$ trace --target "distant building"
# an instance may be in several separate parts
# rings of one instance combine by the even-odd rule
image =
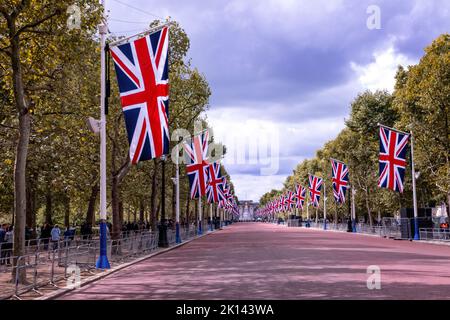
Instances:
[[[252,221],[254,218],[254,213],[260,204],[251,200],[241,200],[243,201],[239,201],[238,205],[239,211],[239,220],[242,221]]]

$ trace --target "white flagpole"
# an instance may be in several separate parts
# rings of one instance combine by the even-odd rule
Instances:
[[[198,225],[198,235],[201,235],[202,233],[202,201],[200,193],[200,189],[199,192],[198,209],[198,220],[199,218]]]
[[[327,201],[326,194],[326,189],[325,180],[323,180],[324,192],[323,198],[324,204],[324,230],[328,229],[327,228],[327,224],[326,219],[327,219],[326,210],[326,199]]]
[[[414,231],[415,229],[414,236],[414,240],[419,240],[420,238],[419,234],[418,217],[417,199],[416,190],[416,183],[415,172],[414,157],[413,136],[412,132],[410,132],[411,144],[411,161],[412,177],[413,197],[414,220]]]
[[[179,176],[179,149],[177,144],[176,155],[176,178],[175,176],[176,184],[176,243],[181,243],[180,228],[180,201]]]
[[[309,201],[307,200],[304,202],[306,203],[307,211],[307,222],[309,225],[309,218],[310,220],[309,213]]]
[[[213,231],[213,205],[214,204],[210,203],[210,231]]]
[[[356,217],[355,200],[355,195],[356,191],[353,185],[351,188],[352,198],[351,197],[352,206],[352,213],[351,211],[352,217],[352,231],[355,232],[356,232]]]
[[[106,62],[105,49],[107,29],[107,20],[105,0],[101,0],[101,4],[103,8],[103,15],[102,22],[99,27],[101,50],[101,90],[100,103],[101,107],[100,130],[100,254],[96,264],[96,268],[101,269],[110,269],[110,265],[107,256],[107,248],[106,221],[107,217],[106,208],[106,195],[107,197],[106,188],[106,121],[105,108],[106,86],[106,81],[105,77],[106,73]],[[118,223],[115,220],[114,223]]]

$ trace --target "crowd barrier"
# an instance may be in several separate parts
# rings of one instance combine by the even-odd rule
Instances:
[[[413,231],[414,223],[414,219],[406,218],[397,219],[384,217],[379,225],[374,224],[372,225],[365,223],[356,223],[355,228],[357,233],[374,235],[376,236],[394,239],[409,240],[414,239],[415,235]],[[267,222],[290,227],[308,227],[316,229],[347,232],[349,227],[347,223],[338,223],[328,222],[324,225],[323,219],[318,221],[310,220],[310,221],[295,219],[288,219],[285,224],[276,220],[270,220]],[[441,228],[419,228],[419,239],[426,241],[450,241],[450,230]]]
[[[47,286],[57,287],[61,280],[69,280],[77,276],[95,274],[95,266],[100,250],[100,239],[86,239],[78,238],[70,241],[60,241],[56,243],[50,243],[46,246],[37,243],[34,251],[19,257],[8,257],[0,258],[0,277],[7,280],[0,282],[0,299],[14,298],[19,300],[21,295],[31,291],[38,295],[42,294],[38,289]],[[126,233],[117,239],[107,239],[107,253],[109,262],[113,266],[152,252],[158,249],[159,232],[147,231]],[[197,236],[197,231],[195,227],[180,228],[180,235],[182,242]],[[170,247],[176,244],[176,235],[174,229],[167,229],[167,238]]]

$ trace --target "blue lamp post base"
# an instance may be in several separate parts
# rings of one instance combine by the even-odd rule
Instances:
[[[181,240],[180,233],[180,226],[178,222],[176,222],[176,243],[178,244],[182,242]]]
[[[100,254],[98,259],[96,263],[96,268],[99,269],[110,269],[110,264],[107,257],[107,236],[106,223],[103,219],[100,223]]]
[[[415,232],[414,236],[414,240],[420,240],[419,229],[419,222],[417,217],[415,217],[414,220],[414,228]]]
[[[200,220],[198,223],[198,235],[202,235],[202,223]]]

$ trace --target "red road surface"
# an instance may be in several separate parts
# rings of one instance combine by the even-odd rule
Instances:
[[[238,223],[176,249],[141,262],[63,296],[59,299],[249,299],[450,299],[450,247],[439,245],[387,239],[376,237],[301,228],[289,228],[265,223]],[[381,289],[368,290],[366,282],[369,276],[366,272],[369,265],[378,265],[381,269]]]

